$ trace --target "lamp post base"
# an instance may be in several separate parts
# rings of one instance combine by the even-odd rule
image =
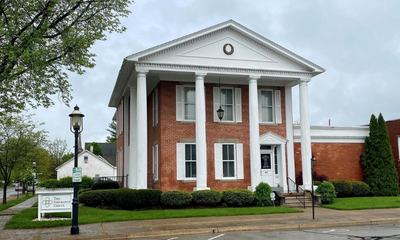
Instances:
[[[79,234],[79,227],[77,226],[72,226],[71,229],[71,235],[74,235]]]

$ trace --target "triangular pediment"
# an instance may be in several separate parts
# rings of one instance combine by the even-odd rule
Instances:
[[[259,138],[260,144],[274,145],[272,144],[284,144],[288,141],[287,139],[280,136],[272,132],[268,132],[260,136],[260,140]]]
[[[324,71],[324,69],[258,34],[237,23],[232,20],[228,21],[160,45],[129,56],[125,60],[141,63],[184,65],[198,66],[238,68],[283,71],[309,72],[314,75]]]

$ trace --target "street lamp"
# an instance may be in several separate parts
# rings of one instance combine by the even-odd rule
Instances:
[[[33,169],[35,173],[35,175],[32,188],[32,196],[35,196],[35,179],[37,178],[36,171],[36,162],[35,161],[31,164],[33,164]]]
[[[311,162],[311,180],[312,196],[312,206],[313,220],[315,219],[314,204],[314,194],[313,179],[313,167],[316,163],[316,158],[313,156],[312,155]]]
[[[79,135],[83,130],[83,119],[84,115],[79,111],[79,107],[76,105],[73,112],[69,115],[70,119],[70,128],[71,132],[73,132],[75,136],[75,146],[74,163],[74,167],[77,168],[78,166],[78,139]],[[72,216],[72,220],[71,235],[79,234],[78,219],[78,201],[77,197],[78,187],[78,183],[74,181],[74,189],[72,207],[73,207]]]

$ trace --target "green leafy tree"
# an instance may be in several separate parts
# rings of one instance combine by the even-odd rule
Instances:
[[[55,169],[66,161],[70,159],[71,158],[65,159],[64,156],[69,153],[68,152],[68,145],[66,141],[58,138],[55,139],[55,140],[48,143],[47,145],[47,149],[49,153],[50,159],[50,163],[48,166],[47,172],[49,173],[48,179],[49,178],[57,179],[57,173]]]
[[[89,150],[90,152],[90,146],[93,146],[93,153],[97,155],[103,156],[103,153],[102,148],[98,143],[94,142],[93,142],[89,144],[88,143],[86,150]]]
[[[69,153],[65,154],[62,158],[62,161],[65,162],[69,160],[74,157],[74,153]]]
[[[105,129],[110,133],[110,136],[107,136],[106,142],[109,143],[116,143],[117,139],[117,124],[115,120],[113,120],[109,125],[109,129]]]
[[[382,114],[379,115],[378,119],[372,114],[370,121],[370,133],[368,137],[366,137],[364,155],[364,175],[365,181],[370,187],[370,192],[376,196],[397,196],[399,193],[398,181],[399,181],[389,140],[389,136],[387,126]]]
[[[68,105],[71,99],[71,85],[68,81],[67,72],[85,73],[85,68],[92,68],[96,65],[94,60],[95,54],[89,51],[97,40],[106,40],[106,34],[114,32],[123,33],[126,29],[119,21],[119,17],[127,17],[130,12],[127,8],[132,2],[131,0],[114,0],[110,1],[96,0],[15,0],[11,1],[0,1],[0,109],[7,110],[13,110],[24,109],[27,104],[33,107],[43,106],[48,107],[54,104],[50,96],[58,94],[61,101]]]
[[[45,142],[45,138],[46,136],[44,131],[34,131],[39,126],[32,122],[30,115],[23,116],[25,115],[7,114],[9,115],[3,115],[0,119],[0,174],[4,180],[6,186],[10,184],[12,173],[15,167],[25,165],[27,169],[32,167],[31,161],[29,158],[29,154],[42,144],[41,143]],[[3,204],[6,204],[6,188],[3,188]]]

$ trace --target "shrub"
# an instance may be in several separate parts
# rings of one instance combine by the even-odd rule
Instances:
[[[63,188],[70,188],[74,187],[74,183],[72,181],[72,177],[65,177],[60,179],[59,178],[60,187]]]
[[[87,206],[96,207],[114,206],[118,204],[115,197],[117,189],[109,189],[107,190],[87,191],[80,194],[78,197],[79,202]]]
[[[364,196],[368,196],[370,193],[370,189],[369,185],[364,182],[358,181],[351,181],[353,193],[353,196],[358,197]]]
[[[168,191],[161,194],[161,203],[165,206],[174,208],[178,208],[182,207],[187,206],[189,205],[192,199],[192,195],[190,193],[183,191]]]
[[[92,186],[92,190],[105,189],[119,189],[119,183],[115,181],[101,181],[94,183]]]
[[[93,186],[94,181],[91,177],[85,176],[82,177],[82,181],[79,185],[80,190],[81,188],[86,189],[91,188],[92,184]]]
[[[60,188],[60,182],[58,180],[54,179],[47,179],[49,180],[45,180],[40,183],[39,183],[38,187],[49,188]]]
[[[352,186],[351,182],[343,180],[331,180],[330,182],[333,184],[336,191],[337,195],[338,198],[343,197],[347,197],[352,195]]]
[[[323,174],[317,174],[319,173],[315,170],[314,169],[312,177],[314,181],[318,181],[320,182],[327,181],[329,180],[328,176],[327,176]],[[303,185],[303,180],[302,171],[301,171],[296,174],[296,183],[299,185]]]
[[[200,191],[194,191],[192,194],[193,199],[193,203],[196,205],[203,206],[214,206],[219,205],[222,199],[222,194],[220,191],[214,190],[202,190]]]
[[[334,186],[331,182],[325,181],[321,183],[317,189],[316,192],[317,193],[321,196],[321,200],[323,204],[331,204],[336,196],[336,192]]]
[[[78,190],[78,195],[79,195],[84,192],[90,191],[92,189],[85,189],[83,188]]]
[[[229,206],[247,206],[251,205],[254,200],[254,196],[253,192],[249,190],[240,189],[237,189],[233,190],[226,190],[222,192],[222,199],[223,203],[225,203]]]
[[[273,205],[273,201],[271,200],[271,196],[272,190],[270,186],[266,183],[260,182],[256,188],[254,195],[256,199],[256,204],[259,206],[268,206]]]
[[[161,196],[162,192],[161,190],[147,189],[142,189],[138,190],[134,189],[122,188],[116,191],[115,194],[116,201],[119,207],[126,210],[130,210],[138,208],[149,207],[155,206],[160,204]]]

